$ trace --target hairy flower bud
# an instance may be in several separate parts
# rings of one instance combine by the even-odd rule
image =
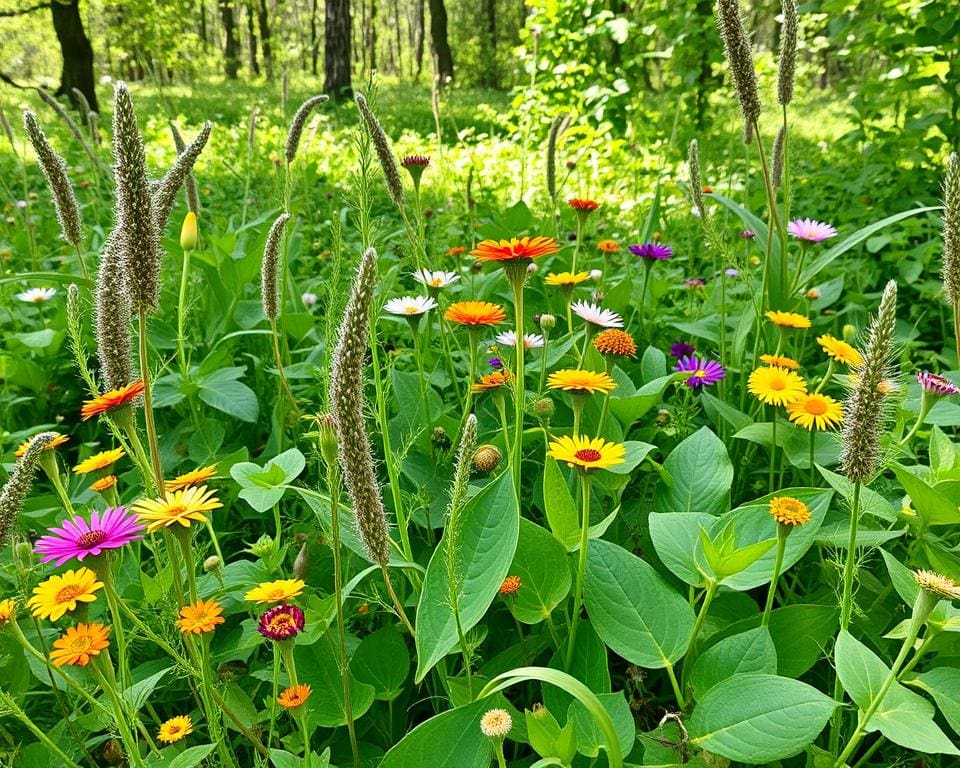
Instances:
[[[778,100],[780,104],[786,106],[792,100],[794,88],[797,47],[798,14],[796,0],[782,0],[783,27],[781,33],[781,44],[778,74]]]
[[[279,316],[281,298],[280,283],[280,253],[285,229],[290,217],[288,213],[282,213],[274,222],[268,234],[264,249],[261,266],[261,299],[264,312],[267,318],[274,322]]]
[[[40,126],[34,113],[27,110],[24,114],[24,126],[38,159],[42,171],[49,187],[63,238],[73,246],[79,248],[83,237],[83,231],[78,204],[73,187],[69,180],[65,162],[50,144]]]
[[[305,126],[307,118],[314,107],[327,101],[329,97],[324,94],[320,94],[312,97],[303,102],[295,114],[290,125],[285,145],[285,158],[287,165],[291,164],[295,158],[303,130]]]
[[[204,572],[210,573],[219,570],[222,566],[222,560],[216,555],[210,555],[204,560],[202,565]]]
[[[30,439],[25,451],[16,464],[8,480],[0,491],[0,546],[4,546],[9,542],[16,525],[17,518],[22,510],[24,502],[32,487],[34,478],[43,452],[47,445],[58,436],[56,432],[42,432]]]
[[[402,181],[398,166],[391,143],[379,121],[370,108],[364,96],[358,92],[355,98],[359,110],[367,127],[382,169],[389,194],[396,206],[402,210],[404,206],[404,194]]]
[[[736,95],[745,124],[745,144],[750,142],[752,127],[759,119],[761,107],[751,45],[743,21],[739,0],[717,0],[716,9],[716,21],[724,46]]]
[[[486,444],[478,447],[473,457],[473,469],[479,473],[488,474],[496,470],[502,459],[501,451],[495,446],[490,444]]]

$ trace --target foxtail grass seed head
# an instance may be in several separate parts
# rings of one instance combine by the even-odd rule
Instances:
[[[247,138],[247,145],[248,151],[252,153],[255,148],[255,144],[256,132],[260,109],[259,105],[256,105],[251,111],[248,123]]]
[[[24,115],[24,125],[51,193],[57,217],[63,238],[73,246],[79,248],[83,238],[83,231],[78,204],[73,187],[68,178],[66,163],[50,144],[33,112],[27,111]]]
[[[796,0],[782,0],[781,4],[783,19],[783,24],[781,32],[781,44],[778,74],[778,102],[784,106],[788,105],[793,97],[795,77],[797,46],[798,12]]]
[[[100,163],[83,132],[66,110],[62,106],[57,99],[41,88],[37,91],[42,100],[59,116],[80,144],[88,156],[95,166],[99,167]]]
[[[471,466],[471,459],[476,449],[477,431],[477,417],[471,413],[465,422],[458,448],[449,501],[447,508],[443,538],[445,563],[447,569],[450,604],[455,604],[459,597],[462,584],[462,577],[457,566],[456,552],[459,545],[461,529],[461,512],[467,499]]]
[[[195,178],[191,169],[186,174],[184,181],[184,186],[185,194],[189,210],[196,214],[200,211],[199,195]],[[187,146],[175,122],[171,121],[169,124],[177,153],[178,157],[183,155],[187,150]]]
[[[752,136],[752,127],[759,119],[761,108],[756,73],[752,53],[752,47],[743,20],[739,0],[717,0],[716,9],[716,21],[724,46],[736,95],[745,123],[745,143],[749,143]]]
[[[17,462],[7,482],[0,491],[0,547],[9,543],[25,500],[30,491],[42,453],[49,443],[58,437],[57,432],[42,432],[31,438],[24,453]]]
[[[705,203],[699,157],[699,151],[697,138],[690,141],[688,156],[688,160],[690,179],[691,194],[695,206],[701,219],[705,216],[707,211]]]
[[[358,92],[355,98],[359,110],[369,133],[382,169],[389,194],[396,206],[402,210],[404,206],[404,194],[402,181],[397,162],[391,143],[379,121],[370,108],[364,96]]]
[[[772,169],[771,176],[774,187],[778,188],[782,186],[782,182],[784,169],[785,155],[786,129],[782,124],[775,138],[772,151]]]
[[[274,222],[268,234],[263,253],[261,268],[261,299],[264,312],[267,318],[274,322],[279,316],[281,296],[280,289],[280,252],[286,226],[289,219],[289,214],[283,212]]]
[[[373,461],[373,456],[364,419],[364,365],[369,336],[369,319],[377,282],[377,252],[372,247],[363,254],[344,313],[333,355],[329,399],[339,442],[339,452],[343,478],[351,501],[359,534],[371,559],[385,568],[389,553],[389,538],[387,522]]]
[[[103,385],[106,391],[122,388],[137,378],[134,373],[131,327],[132,313],[130,299],[123,276],[120,260],[119,234],[116,230],[108,236],[101,252],[95,291],[94,320],[97,353]]]
[[[185,187],[189,210],[199,214],[199,199],[192,173],[193,166],[209,140],[213,124],[206,122],[193,142],[182,149],[178,146],[178,156],[172,167],[154,187],[152,196],[153,214],[158,233],[163,231],[167,225],[172,210],[176,200],[176,196],[181,187]],[[171,128],[176,130],[172,123]]]
[[[87,116],[93,111],[85,94],[79,89],[75,87],[71,87],[71,94],[78,109],[83,116]]]
[[[125,82],[115,84],[113,130],[116,189],[116,229],[120,234],[117,240],[124,279],[134,313],[151,312],[158,308],[161,261],[158,234],[145,162],[145,150],[131,96]]]
[[[943,253],[943,286],[947,299],[954,304],[960,303],[960,156],[954,152],[949,155],[946,165],[946,172],[943,185],[943,203],[944,211],[942,225]]]
[[[897,285],[892,279],[885,287],[878,311],[869,328],[866,343],[862,353],[862,363],[856,370],[856,383],[844,404],[844,424],[841,437],[841,468],[848,479],[854,482],[867,482],[876,472],[880,463],[880,437],[883,430],[885,393],[889,389],[884,385],[890,374],[896,318]]]
[[[285,145],[285,156],[286,164],[289,165],[294,161],[307,118],[314,107],[327,101],[329,97],[323,93],[312,97],[303,102],[295,114],[290,125]]]

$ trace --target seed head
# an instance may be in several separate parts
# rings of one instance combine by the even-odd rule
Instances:
[[[56,432],[42,432],[31,438],[24,453],[17,462],[7,482],[0,491],[0,546],[4,546],[9,542],[26,497],[30,492],[41,455],[46,446],[58,436]]]
[[[784,168],[785,155],[786,129],[782,124],[775,138],[772,151],[772,182],[775,188],[781,188]]]
[[[738,101],[745,123],[745,143],[749,143],[752,136],[752,126],[759,119],[761,107],[751,45],[743,21],[739,0],[717,0],[716,11],[716,21],[730,68],[731,76]]]
[[[261,268],[261,297],[263,309],[266,317],[272,321],[276,320],[279,316],[281,294],[279,274],[280,270],[280,252],[286,226],[289,219],[289,214],[283,212],[274,222],[268,234],[263,253]]]
[[[486,444],[478,447],[473,457],[473,468],[480,473],[487,474],[494,471],[499,465],[502,459],[502,455],[499,449],[495,446],[491,444]]]
[[[357,93],[355,99],[359,110],[369,132],[382,169],[389,194],[396,206],[402,210],[404,206],[404,195],[403,186],[399,169],[391,143],[379,121],[370,108],[363,94]]]
[[[307,118],[314,107],[327,101],[329,97],[324,94],[311,97],[302,103],[293,117],[288,133],[285,146],[285,156],[286,164],[290,165],[295,158],[301,137]]]
[[[783,27],[781,33],[781,45],[778,75],[778,100],[780,104],[786,106],[792,100],[794,88],[797,46],[798,13],[796,0],[782,0]]]
[[[482,717],[480,723],[480,727],[483,734],[489,738],[499,740],[504,739],[510,732],[512,728],[512,716],[504,709],[497,708],[487,711]]]
[[[51,193],[57,217],[63,238],[73,246],[79,248],[83,237],[83,231],[78,204],[73,187],[68,178],[66,163],[50,144],[40,126],[34,113],[27,110],[24,114],[24,125]]]
[[[955,152],[950,154],[947,160],[943,189],[943,202],[944,210],[942,228],[943,250],[943,286],[947,299],[954,304],[960,303],[960,156]]]
[[[547,147],[546,170],[546,182],[547,190],[551,200],[555,200],[557,195],[556,180],[556,151],[559,138],[566,129],[569,124],[570,119],[569,115],[556,116],[551,124],[548,136]]]
[[[196,182],[192,170],[197,158],[204,148],[209,138],[212,128],[211,122],[205,122],[199,134],[190,145],[186,145],[175,123],[171,121],[169,125],[173,136],[178,155],[177,159],[169,171],[157,184],[153,193],[154,216],[156,220],[158,231],[162,232],[166,226],[179,188],[184,187],[189,210],[196,214],[200,212],[200,205]]]

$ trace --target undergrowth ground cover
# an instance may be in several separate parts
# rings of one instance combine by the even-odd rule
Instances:
[[[957,309],[960,304],[960,164],[953,154],[932,174],[928,162],[876,152],[865,130],[827,93],[794,94],[788,56],[760,63],[736,54],[737,18],[725,23],[735,93],[716,94],[711,130],[695,133],[669,102],[634,111],[628,126],[541,112],[519,94],[451,89],[433,103],[429,89],[373,82],[354,101],[325,102],[297,81],[285,100],[277,90],[209,81],[182,88],[113,85],[113,106],[97,125],[74,117],[75,131],[41,98],[3,99],[0,253],[0,436],[5,482],[0,498],[1,747],[12,766],[373,766],[415,768],[506,766],[786,766],[953,765],[960,754],[960,613]]]

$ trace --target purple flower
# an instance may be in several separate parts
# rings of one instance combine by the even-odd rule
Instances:
[[[941,376],[927,372],[918,372],[916,378],[924,393],[938,397],[945,397],[953,395],[960,394],[960,388],[952,382]]]
[[[685,384],[692,389],[701,389],[706,386],[713,385],[725,377],[725,372],[722,366],[714,360],[702,359],[695,356],[681,358],[675,367],[676,371],[689,374]]]
[[[299,607],[288,604],[280,604],[263,613],[259,618],[257,630],[263,636],[276,641],[285,640],[295,637],[304,628],[305,620],[304,613]]]
[[[750,230],[742,230],[739,234],[741,238],[748,240],[752,240],[757,236],[754,232]]]
[[[811,219],[796,219],[789,222],[787,229],[788,233],[801,240],[816,243],[834,237],[838,234],[836,229],[831,225]]]
[[[489,366],[494,369],[498,370],[504,368],[502,361],[499,357],[493,357],[488,360]]]
[[[695,346],[682,340],[681,340],[676,342],[671,346],[670,351],[671,356],[679,359],[694,354],[696,350]]]
[[[648,242],[640,245],[629,245],[628,250],[634,255],[649,261],[665,260],[671,258],[673,254],[672,247],[653,242]]]
[[[729,268],[725,270],[725,274],[727,277],[734,278],[738,277],[739,273],[735,268]]]
[[[92,510],[89,522],[78,516],[71,520],[65,520],[61,527],[48,528],[47,535],[42,537],[36,542],[35,551],[42,556],[40,560],[44,563],[54,561],[57,567],[74,558],[82,562],[85,557],[99,555],[106,550],[119,548],[142,537],[144,526],[139,524],[136,516],[127,512],[124,507],[109,508],[103,512]]]

